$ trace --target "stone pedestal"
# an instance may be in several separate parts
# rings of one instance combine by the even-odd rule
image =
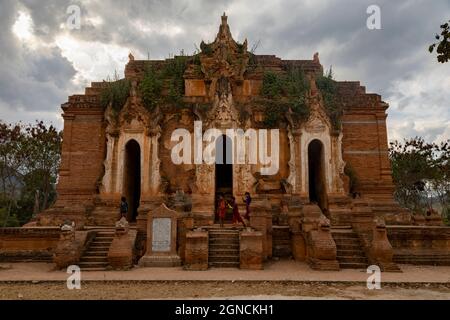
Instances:
[[[292,254],[295,260],[298,261],[305,261],[306,259],[306,245],[304,237],[301,231],[296,231],[291,233],[291,240]]]
[[[269,211],[271,209],[270,202],[266,199],[255,199],[250,216],[250,226],[256,230],[262,232],[263,244],[263,258],[266,259],[272,257],[272,217]]]
[[[369,258],[370,262],[378,265],[382,271],[401,272],[400,268],[393,262],[393,256],[394,254],[393,249],[388,239],[385,225],[383,223],[379,223],[373,227],[373,232],[371,246],[369,252]]]
[[[186,236],[185,255],[184,268],[187,270],[208,270],[208,243],[209,239],[208,236],[208,232],[200,229],[201,230],[191,231],[187,232]]]
[[[263,237],[262,232],[256,231],[251,231],[245,230],[240,232],[240,269],[248,269],[259,270],[263,269]]]
[[[304,207],[304,216],[302,222],[302,233],[304,237],[306,248],[306,259],[312,269],[323,270],[339,270],[339,264],[336,259],[337,255],[337,248],[331,233],[329,220],[325,216],[321,214],[320,208],[316,205],[309,205]]]
[[[380,267],[381,271],[392,271],[396,272],[401,270],[397,266],[393,261],[393,249],[388,239],[385,224],[381,218],[376,218],[370,207],[368,205],[364,200],[353,200],[352,219],[352,226],[362,245],[364,251],[371,265],[376,265]]]
[[[177,219],[178,213],[168,208],[163,203],[160,207],[148,213],[147,218],[147,246],[146,253],[139,261],[139,266],[146,267],[173,267],[181,265],[181,260],[176,250],[177,226]]]
[[[69,230],[67,231],[62,231],[60,235],[60,239],[54,251],[53,256],[53,261],[58,269],[66,268],[70,265],[76,265],[79,261],[83,252],[83,250],[86,246],[95,236],[95,232]]]
[[[115,235],[108,252],[108,261],[113,269],[126,269],[132,267],[133,263],[133,242],[129,236],[129,232],[128,225],[124,227],[116,227]]]
[[[194,228],[194,221],[193,217],[192,217],[186,213],[182,213],[182,217],[178,219],[177,226],[178,254],[183,262],[185,260],[186,242],[187,233]]]

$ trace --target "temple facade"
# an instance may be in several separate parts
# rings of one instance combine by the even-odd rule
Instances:
[[[324,72],[317,53],[309,60],[284,60],[272,55],[258,55],[248,50],[246,39],[242,44],[234,40],[224,14],[215,40],[209,44],[202,41],[199,51],[190,56],[182,55],[164,60],[137,60],[130,54],[124,78],[109,82],[94,82],[81,94],[73,95],[63,104],[64,134],[56,204],[38,216],[37,226],[58,226],[67,221],[74,222],[76,230],[93,230],[97,227],[114,228],[119,217],[120,198],[126,197],[129,207],[127,228],[133,229],[132,256],[137,261],[151,249],[157,251],[147,237],[157,231],[148,228],[149,219],[155,222],[154,212],[165,217],[173,213],[178,227],[167,241],[177,246],[169,251],[178,255],[187,268],[202,268],[213,265],[261,268],[263,261],[273,256],[288,256],[307,261],[316,269],[336,269],[377,263],[385,270],[395,270],[393,247],[388,238],[387,225],[413,225],[412,215],[395,202],[388,150],[386,121],[388,105],[378,94],[368,93],[359,82],[336,81]],[[245,212],[243,197],[247,191],[251,196],[249,228],[217,228],[217,196],[236,197],[241,213]],[[221,238],[232,247],[236,244],[236,251],[222,252],[214,246]],[[62,241],[70,247],[74,237],[66,236]],[[114,252],[120,256],[122,247],[112,246]],[[213,161],[207,157],[212,145],[216,148],[211,153]],[[401,239],[396,232],[392,239]],[[227,213],[226,222],[232,218]],[[350,257],[344,253],[352,250]]]

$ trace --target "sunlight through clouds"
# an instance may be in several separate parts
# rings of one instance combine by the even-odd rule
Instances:
[[[55,43],[62,51],[62,56],[68,59],[73,65],[77,73],[74,82],[78,87],[89,86],[91,81],[101,81],[110,77],[111,79],[116,71],[122,78],[125,65],[128,61],[128,55],[130,50],[117,45],[97,42],[90,42],[78,40],[68,35],[64,35],[56,38]]]
[[[18,17],[13,26],[12,25],[12,30],[19,40],[24,41],[29,41],[33,39],[33,22],[31,17],[28,13],[23,11],[19,11],[18,13]]]

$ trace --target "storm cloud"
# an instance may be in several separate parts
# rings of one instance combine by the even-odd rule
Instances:
[[[450,63],[440,64],[427,50],[442,23],[450,18],[450,2],[446,0],[427,1],[423,0],[381,1],[342,0],[316,1],[309,0],[215,1],[143,1],[64,1],[0,0],[0,71],[0,118],[9,121],[41,119],[62,125],[59,105],[66,101],[68,95],[83,91],[84,86],[113,75],[115,71],[122,75],[129,51],[138,59],[161,59],[180,52],[194,53],[201,40],[212,41],[218,29],[221,14],[226,11],[233,36],[241,42],[247,37],[250,47],[258,42],[257,54],[274,54],[285,59],[311,59],[314,52],[319,52],[321,62],[326,69],[331,66],[337,80],[360,80],[369,92],[379,93],[390,105],[388,121],[390,139],[400,139],[421,134],[428,140],[441,140],[450,138]],[[381,30],[369,30],[366,26],[367,6],[377,4],[381,9]],[[67,6],[77,4],[81,10],[81,30],[69,30],[65,23],[68,17]]]

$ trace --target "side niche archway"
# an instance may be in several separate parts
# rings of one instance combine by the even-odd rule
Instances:
[[[322,142],[317,139],[313,139],[308,145],[308,187],[309,201],[312,203],[317,203],[322,210],[327,209],[328,204],[327,197],[326,168],[324,146]]]
[[[137,211],[140,203],[141,189],[141,149],[139,144],[135,139],[131,139],[125,144],[124,160],[123,177],[123,182],[122,184],[123,188],[122,193],[126,198],[128,203],[129,209],[127,217],[127,221],[135,221],[137,216]]]

